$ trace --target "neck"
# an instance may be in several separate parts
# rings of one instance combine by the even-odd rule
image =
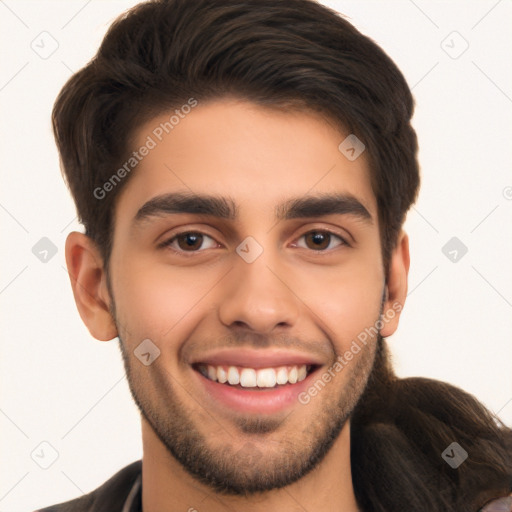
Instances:
[[[296,482],[284,488],[244,497],[218,494],[188,474],[171,455],[146,421],[142,418],[143,457],[142,472],[142,496],[143,512],[179,511],[200,512],[224,512],[228,510],[244,510],[244,512],[267,512],[271,510],[291,511],[300,510],[322,510],[322,512],[358,512],[353,489],[350,462],[350,423],[346,423],[338,437],[326,456],[313,470]]]

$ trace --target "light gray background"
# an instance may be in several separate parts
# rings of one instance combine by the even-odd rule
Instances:
[[[0,512],[29,510],[76,497],[95,488],[123,466],[142,456],[138,413],[130,396],[116,342],[104,343],[94,340],[81,322],[73,300],[64,261],[64,244],[67,233],[78,228],[73,204],[60,175],[57,154],[50,129],[50,112],[55,98],[66,79],[93,57],[110,22],[137,1],[34,1],[0,0],[1,68],[0,72],[1,146],[0,224],[2,229],[0,295],[2,345],[0,422],[2,463],[0,487]],[[413,122],[419,136],[422,187],[419,200],[408,216],[406,227],[411,239],[410,289],[398,333],[389,339],[400,376],[422,375],[447,381],[470,391],[512,426],[512,227],[512,85],[511,2],[507,0],[434,2],[425,0],[323,2],[348,16],[356,26],[382,46],[404,72],[418,104]],[[44,264],[32,252],[33,246],[45,236],[56,245],[57,253]],[[469,249],[453,263],[441,250],[455,236]],[[54,449],[59,456],[46,470],[39,466],[51,463]],[[55,53],[47,55],[58,44]]]

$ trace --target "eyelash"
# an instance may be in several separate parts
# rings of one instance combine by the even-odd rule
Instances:
[[[171,245],[178,237],[188,234],[202,235],[214,240],[214,238],[206,233],[199,231],[192,231],[183,231],[176,234],[174,236],[158,245],[159,248],[170,250],[175,253],[187,257],[195,257],[192,255],[203,252],[205,250],[187,251],[173,248]],[[315,233],[327,234],[331,236],[339,239],[341,243],[337,247],[343,246],[352,247],[343,237],[338,234],[326,229],[314,229],[303,234],[298,238],[300,239],[308,234]],[[335,249],[324,249],[316,251],[311,249],[312,252],[318,254],[327,253]]]

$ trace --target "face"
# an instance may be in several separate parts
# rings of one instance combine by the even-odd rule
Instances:
[[[143,416],[174,458],[190,473],[219,492],[245,494],[289,485],[313,469],[331,448],[362,393],[372,367],[377,335],[371,334],[350,361],[344,357],[359,335],[380,320],[384,284],[377,211],[364,152],[352,162],[337,148],[346,137],[318,115],[265,109],[248,102],[227,99],[198,105],[158,140],[153,130],[170,119],[167,113],[139,128],[135,147],[140,148],[151,137],[156,144],[140,161],[116,204],[114,238],[110,264],[111,309],[116,323],[131,390]],[[340,355],[346,363],[341,370],[333,370]],[[318,386],[330,369],[331,379]]]

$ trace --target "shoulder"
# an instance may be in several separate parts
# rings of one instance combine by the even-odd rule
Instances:
[[[485,505],[484,507],[479,510],[479,512],[508,512],[512,511],[512,494],[508,495],[510,496],[493,500]]]
[[[140,474],[142,469],[142,461],[138,460],[130,464],[119,471],[103,484],[93,491],[79,498],[51,506],[35,511],[39,512],[121,512],[121,508],[131,488]]]

